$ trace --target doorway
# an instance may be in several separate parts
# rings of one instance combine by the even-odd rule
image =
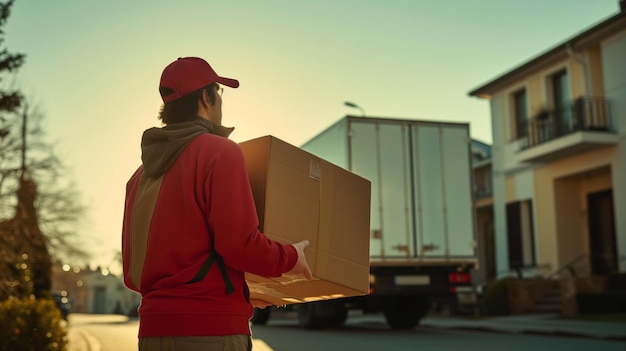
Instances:
[[[615,220],[612,189],[604,191],[587,194],[589,239],[590,247],[590,258],[592,274],[597,275],[604,275],[618,271],[618,263],[616,245]]]
[[[106,288],[101,286],[98,286],[94,288],[94,302],[93,311],[92,313],[100,314],[107,313],[106,306]]]

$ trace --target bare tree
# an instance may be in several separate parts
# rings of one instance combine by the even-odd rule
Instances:
[[[41,231],[46,236],[51,254],[57,259],[72,262],[78,264],[85,264],[89,257],[88,251],[80,242],[81,221],[85,212],[85,208],[81,201],[80,195],[62,162],[54,153],[54,146],[47,141],[41,125],[44,115],[35,110],[29,108],[26,104],[21,120],[22,124],[15,122],[21,118],[14,118],[4,127],[10,131],[0,141],[0,198],[0,218],[11,218],[15,212],[17,198],[13,196],[19,188],[20,180],[25,175],[36,182],[38,190],[35,206]],[[25,122],[28,127],[20,132]]]
[[[0,88],[0,299],[9,296],[27,296],[33,292],[37,297],[49,290],[52,260],[51,255],[78,263],[85,263],[88,258],[88,250],[78,244],[79,223],[84,211],[79,195],[65,171],[62,162],[54,155],[53,146],[46,140],[41,126],[42,114],[29,108],[19,90],[5,87],[1,83]],[[25,56],[21,54],[12,54],[2,47],[4,32],[2,28],[8,19],[13,0],[0,4],[0,73],[12,73],[23,64]]]

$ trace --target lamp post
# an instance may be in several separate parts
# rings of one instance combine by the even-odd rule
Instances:
[[[364,109],[362,108],[358,105],[354,103],[347,101],[343,104],[349,107],[356,108],[360,110],[363,117],[366,115]]]

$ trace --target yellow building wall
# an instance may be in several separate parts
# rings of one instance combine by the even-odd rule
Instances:
[[[605,96],[603,81],[603,69],[601,53],[599,47],[594,47],[587,51],[587,53],[589,60],[590,82],[591,80],[590,87],[591,91],[586,94],[592,96]]]
[[[513,176],[507,176],[505,182],[505,203],[508,204],[508,203],[517,201],[516,192],[516,188],[515,177]]]
[[[589,193],[612,188],[612,178],[610,174],[610,168],[616,156],[616,147],[608,147],[550,163],[534,171],[534,193],[536,220],[537,259],[539,264],[548,262],[554,271],[589,251],[588,242],[586,196]]]
[[[567,264],[571,263],[585,253],[587,245],[585,240],[581,240],[586,221],[586,216],[583,210],[584,205],[581,196],[580,176],[579,175],[558,179],[553,182],[555,197],[554,215],[556,222],[556,232],[558,260],[554,262],[557,269]]]
[[[584,53],[578,53],[566,60],[552,66],[548,69],[526,77],[524,80],[513,83],[507,88],[503,89],[504,93],[509,98],[503,99],[505,115],[504,119],[505,123],[502,131],[504,134],[504,140],[512,140],[512,136],[516,134],[516,124],[514,120],[513,107],[511,99],[513,94],[521,89],[525,88],[528,98],[528,117],[531,118],[536,115],[539,111],[546,108],[550,108],[551,104],[549,100],[550,91],[549,80],[550,76],[564,69],[567,70],[570,81],[570,98],[574,99],[581,96],[593,96],[593,94],[600,96],[604,93],[602,86],[602,64],[599,47],[593,47]],[[588,79],[590,84],[585,83]]]
[[[556,233],[555,200],[553,186],[553,171],[546,167],[535,171],[534,187],[535,225],[536,231],[535,235],[537,260],[537,264],[549,264],[551,272],[558,268],[557,240]]]
[[[582,55],[576,54],[577,55],[569,60],[567,66],[567,71],[569,76],[570,82],[570,98],[574,99],[582,95],[588,95],[586,92],[585,81],[586,81],[585,77],[587,70],[585,64],[582,63]]]

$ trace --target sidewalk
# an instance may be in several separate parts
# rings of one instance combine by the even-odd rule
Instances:
[[[100,342],[94,337],[80,327],[69,327],[67,335],[68,338],[67,351],[101,351],[102,349]]]
[[[535,334],[582,337],[626,341],[626,323],[614,322],[590,321],[558,319],[558,315],[550,314],[533,314],[531,315],[521,315],[494,317],[480,317],[476,318],[468,317],[457,317],[439,316],[428,317],[422,320],[420,325],[424,327],[445,328],[472,330],[478,330],[494,332]]]
[[[90,325],[105,324],[118,324],[127,322],[130,320],[127,316],[111,314],[99,314],[71,313],[68,322],[65,324],[67,328],[67,351],[102,351],[103,347],[100,340],[93,335],[90,331]]]

